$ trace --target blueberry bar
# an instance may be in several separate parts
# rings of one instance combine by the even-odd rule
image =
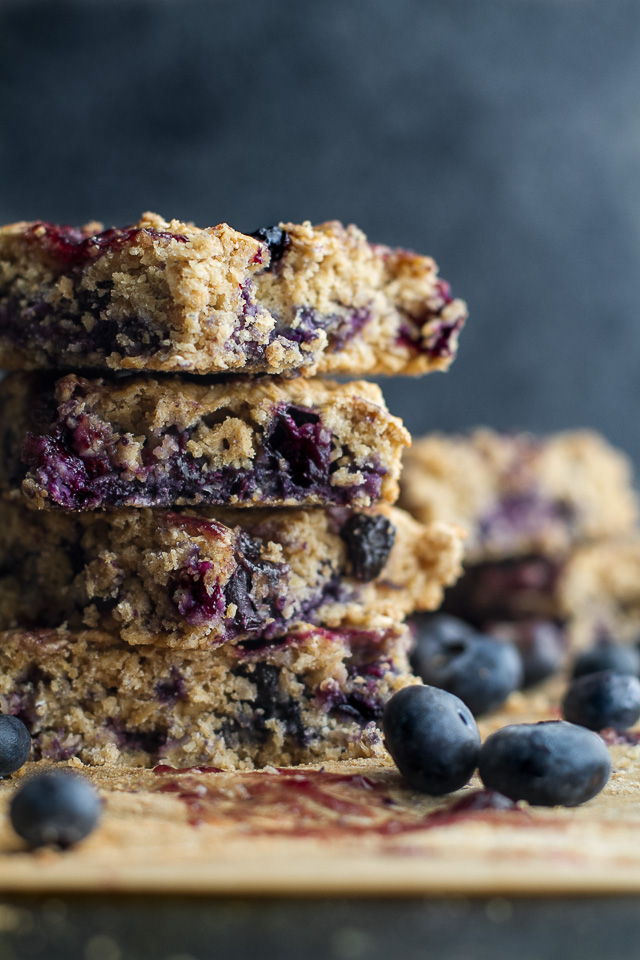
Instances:
[[[0,630],[18,626],[86,626],[105,630],[133,644],[151,644],[203,650],[226,642],[284,635],[299,620],[332,628],[361,625],[365,618],[398,621],[414,609],[434,609],[441,600],[443,584],[452,582],[460,570],[461,536],[458,528],[442,523],[423,526],[398,509],[387,506],[360,512],[343,508],[298,510],[214,509],[167,511],[148,509],[77,513],[33,511],[13,501],[0,502],[0,523],[4,533],[0,548]]]
[[[578,544],[625,535],[634,527],[638,516],[636,495],[633,489],[630,463],[625,455],[608,444],[600,435],[585,430],[540,437],[524,434],[501,434],[482,428],[465,436],[432,435],[415,441],[404,459],[400,503],[422,522],[446,518],[458,522],[468,531],[465,554],[469,563],[482,563],[532,555],[548,557],[562,556]]]
[[[573,555],[607,539],[625,536],[636,524],[637,506],[628,459],[597,434],[583,430],[541,437],[520,433],[500,434],[483,428],[464,436],[432,435],[416,441],[406,457],[401,486],[401,503],[417,518],[426,523],[445,516],[460,523],[468,532],[463,576],[446,591],[442,609],[477,626],[517,640],[539,632],[542,625],[546,634],[566,637],[578,609],[564,586]]]
[[[458,335],[467,315],[463,301],[453,299],[432,258],[369,243],[361,230],[335,222],[320,224],[281,224],[246,235],[223,224],[205,229],[146,213],[136,225],[105,230],[95,223],[80,229],[40,222],[18,223],[0,229],[0,366],[12,369],[45,368],[135,370],[213,374],[233,372],[313,375],[317,373],[380,374],[418,374],[448,367],[455,355]]]
[[[71,374],[56,380],[50,373],[15,374],[0,384],[0,440],[4,454],[0,467],[0,487],[5,491],[22,492],[38,507],[55,507],[75,511],[101,508],[209,504],[228,506],[349,505],[363,508],[381,499],[392,503],[397,497],[401,452],[411,441],[400,420],[389,415],[379,387],[362,382],[340,384],[319,380],[242,377],[219,383],[133,376],[87,379]]]
[[[0,709],[25,721],[32,735],[34,758],[58,761],[78,756],[86,764],[119,764],[151,767],[160,761],[180,767],[207,764],[227,770],[384,755],[378,722],[387,699],[397,690],[415,681],[407,662],[408,630],[400,628],[330,631],[303,623],[276,641],[229,644],[214,651],[177,651],[160,647],[135,648],[100,631],[13,630],[0,634]]]

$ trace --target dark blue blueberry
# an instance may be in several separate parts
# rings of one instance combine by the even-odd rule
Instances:
[[[596,731],[609,728],[620,731],[625,730],[634,725],[640,718],[640,681],[637,677],[627,674],[620,674],[608,670],[597,673],[588,674],[573,681],[568,688],[562,702],[562,714],[566,720]]]
[[[537,619],[494,623],[486,627],[487,632],[500,639],[512,642],[521,655],[523,670],[523,689],[532,686],[559,672],[566,659],[566,642],[564,630],[553,621]]]
[[[611,772],[611,760],[606,746],[601,737],[583,727],[563,721],[546,721],[541,723],[510,725],[499,730],[488,738],[482,747],[479,759],[479,773],[486,787],[497,791],[515,801],[525,800],[534,805],[549,806],[559,805],[574,806],[589,800],[603,789]]]
[[[426,621],[418,628],[416,648],[412,660],[413,668],[425,683],[441,688],[460,698],[476,716],[486,713],[499,707],[513,691],[521,687],[523,676],[521,657],[514,646],[495,638],[476,633],[465,623],[443,614]]]
[[[478,631],[469,623],[455,616],[444,613],[423,614],[412,617],[412,622],[418,643],[425,637],[439,638],[443,641],[454,641],[464,637],[477,635]]]
[[[577,656],[574,662],[572,673],[574,679],[585,675],[609,670],[621,674],[627,674],[636,675],[640,674],[640,652],[634,647],[618,645],[608,639],[599,642],[590,649],[585,651]]]
[[[0,715],[0,777],[5,777],[22,767],[29,757],[31,750],[31,737],[24,723],[16,717],[8,715]]]
[[[261,241],[267,245],[271,258],[270,263],[270,267],[280,260],[286,251],[291,241],[290,237],[282,228],[276,225],[260,228],[250,235]]]
[[[318,414],[305,408],[288,405],[273,416],[264,440],[265,449],[274,454],[277,459],[274,469],[279,473],[286,473],[295,485],[307,489],[312,489],[315,484],[322,483],[330,475],[331,435],[323,426]]]
[[[402,689],[389,700],[384,711],[382,722],[386,746],[402,775],[413,788],[432,795],[442,795],[458,789],[466,784],[476,768],[481,741],[475,720],[464,703],[456,697],[436,688],[427,686],[415,686]]]
[[[362,513],[354,513],[342,527],[340,534],[345,543],[354,578],[362,582],[368,582],[374,579],[380,574],[386,563],[395,540],[395,527],[384,515],[370,515]]]
[[[53,844],[63,847],[71,846],[86,837],[97,825],[101,810],[101,804],[98,794],[87,781],[73,774],[54,771],[49,771],[30,778],[13,796],[10,806],[10,818],[14,830],[33,847]]]

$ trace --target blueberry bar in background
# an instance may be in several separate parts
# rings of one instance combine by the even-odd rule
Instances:
[[[632,471],[629,459],[592,431],[565,432],[544,437],[523,433],[498,433],[488,429],[479,429],[466,435],[435,434],[416,440],[404,458],[401,504],[422,522],[444,518],[461,523],[468,533],[464,552],[469,563],[499,560],[514,556],[563,554],[578,544],[625,534],[634,528],[638,514],[637,498],[632,485]]]
[[[299,620],[328,627],[357,626],[375,617],[398,622],[414,610],[435,609],[441,601],[443,585],[453,582],[460,570],[463,537],[456,526],[440,522],[424,526],[399,509],[387,506],[360,512],[344,508],[297,510],[228,510],[209,508],[173,512],[147,508],[89,512],[33,511],[14,501],[0,502],[0,524],[4,533],[0,546],[0,629],[22,626],[86,626],[105,630],[131,643],[208,649],[228,642],[283,635]]]
[[[572,621],[579,605],[570,598],[578,590],[569,586],[570,571],[580,551],[628,537],[635,528],[638,513],[630,463],[625,456],[592,431],[574,431],[539,438],[528,434],[499,434],[485,428],[463,436],[432,435],[416,441],[405,459],[400,501],[420,522],[432,522],[445,516],[466,528],[464,575],[446,592],[443,609],[477,626],[526,645],[540,627],[563,634],[566,624]],[[591,620],[591,633],[595,634],[595,621]]]
[[[388,697],[413,681],[407,661],[408,631],[404,626],[331,631],[303,623],[279,640],[231,644],[213,651],[178,651],[155,646],[137,648],[99,631],[14,630],[0,634],[0,706],[3,713],[17,716],[27,724],[33,739],[34,758],[61,761],[75,756],[87,764],[118,764],[149,767],[161,761],[181,767],[205,764],[226,769],[248,769],[269,764],[280,765],[385,755],[378,722]]]
[[[0,439],[4,453],[0,468],[0,485],[5,492],[22,493],[36,506],[78,511],[98,508],[211,504],[227,506],[346,505],[365,507],[381,499],[391,503],[397,499],[402,450],[411,440],[401,421],[388,413],[379,387],[363,382],[338,384],[318,379],[238,378],[215,384],[200,380],[133,376],[87,379],[71,374],[57,379],[50,373],[14,373],[0,383]]]
[[[333,222],[318,225],[281,224],[246,236],[224,224],[204,229],[146,213],[137,225],[104,231],[98,223],[79,229],[39,222],[13,224],[0,229],[0,365],[14,370],[36,368],[138,370],[208,374],[224,373],[313,374],[319,373],[376,374],[418,374],[448,367],[455,355],[458,335],[467,315],[464,302],[454,299],[431,258],[370,243],[359,229]]]

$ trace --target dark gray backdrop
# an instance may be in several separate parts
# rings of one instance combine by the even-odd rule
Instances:
[[[458,294],[468,298],[471,314],[458,361],[448,375],[386,383],[389,404],[415,433],[434,428],[457,429],[480,423],[545,430],[589,424],[601,429],[640,460],[638,353],[640,349],[640,3],[633,0],[195,0],[0,0],[0,221],[41,218],[75,223],[97,218],[111,224],[131,222],[145,208],[205,225],[225,220],[246,231],[280,219],[342,219],[360,224],[372,239],[433,253]]]

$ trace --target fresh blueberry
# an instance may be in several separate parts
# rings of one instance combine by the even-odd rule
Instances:
[[[610,670],[620,674],[627,674],[636,675],[640,674],[640,652],[634,647],[618,645],[609,640],[603,640],[577,656],[574,662],[572,673],[573,679],[589,674]]]
[[[625,730],[634,725],[640,718],[640,681],[637,677],[627,674],[620,674],[609,670],[581,676],[570,684],[562,702],[562,714],[567,721],[598,731],[609,727],[619,731]]]
[[[564,631],[560,626],[552,621],[539,619],[526,619],[528,620],[492,623],[486,627],[488,633],[498,638],[513,643],[520,653],[523,667],[523,689],[539,683],[558,672],[562,667],[566,658],[566,643]]]
[[[549,806],[559,805],[574,806],[589,800],[603,789],[611,772],[611,761],[606,745],[600,736],[582,727],[563,721],[545,721],[534,724],[521,724],[506,726],[490,736],[482,746],[479,759],[479,773],[486,787],[498,791],[513,800],[525,800],[534,805]]]
[[[481,741],[477,725],[469,710],[460,699],[444,691],[430,686],[415,686],[402,689],[389,700],[385,708],[382,722],[386,746],[402,775],[414,789],[433,795],[441,795],[455,790],[466,784],[476,768]]]
[[[457,640],[462,637],[476,636],[478,632],[472,625],[458,617],[444,613],[436,613],[434,614],[420,614],[413,617],[412,622],[418,642],[425,636],[441,638],[443,642]]]
[[[251,236],[261,241],[267,245],[270,255],[270,267],[280,260],[286,251],[291,241],[289,235],[282,228],[276,225],[260,228],[251,234]]]
[[[85,838],[96,826],[100,816],[101,804],[97,793],[87,781],[73,774],[54,771],[49,771],[30,778],[15,794],[10,805],[10,817],[14,830],[33,847],[51,844],[67,847]]]
[[[395,526],[383,515],[370,515],[362,513],[353,513],[342,527],[340,534],[345,543],[354,578],[362,582],[368,582],[374,579],[380,574],[386,563],[395,540]]]
[[[31,750],[31,737],[24,723],[16,717],[8,715],[0,715],[0,777],[5,777],[22,767],[29,757]]]
[[[424,682],[448,691],[461,699],[476,716],[486,713],[500,706],[512,692],[522,686],[523,670],[520,655],[513,645],[489,636],[476,633],[465,623],[443,615],[426,621],[422,629],[418,629],[416,647],[412,660],[414,669]]]

